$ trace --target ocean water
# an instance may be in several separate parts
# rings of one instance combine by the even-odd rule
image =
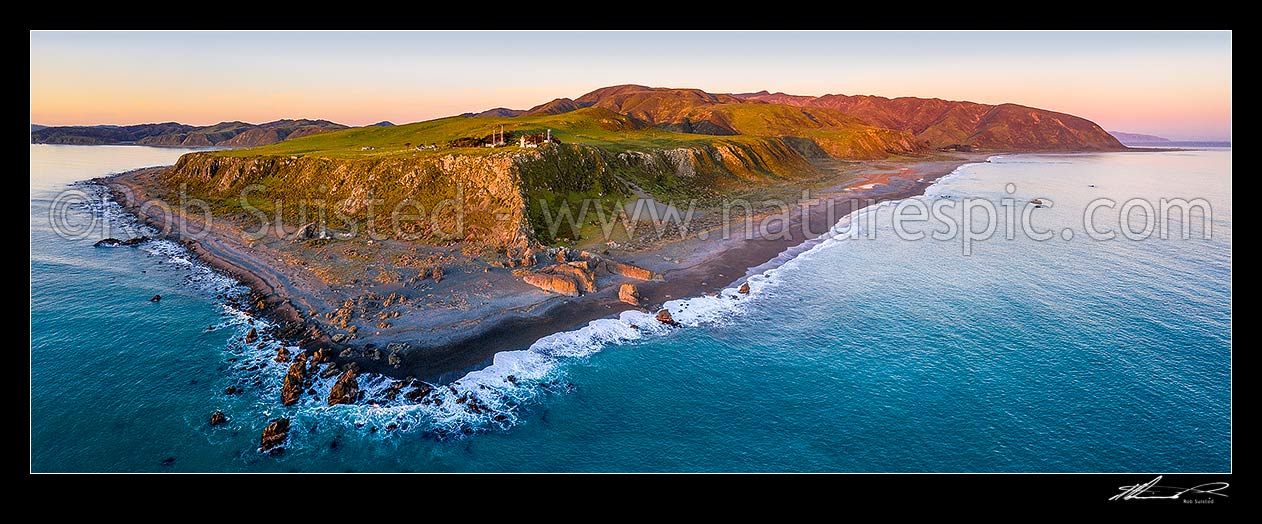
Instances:
[[[1020,204],[1038,198],[1051,206],[1032,210],[1035,229],[1056,232],[1052,240],[1034,240],[1001,224],[992,239],[973,242],[966,256],[962,240],[901,240],[892,226],[893,203],[877,206],[842,220],[839,238],[814,242],[750,272],[751,292],[668,302],[685,328],[666,330],[641,313],[628,312],[496,357],[494,365],[464,377],[451,389],[476,395],[504,417],[471,414],[450,401],[440,406],[324,406],[314,399],[283,409],[276,400],[284,367],[267,359],[275,345],[245,349],[238,342],[251,321],[225,304],[240,286],[189,261],[177,245],[157,241],[134,248],[92,248],[100,233],[67,239],[50,225],[49,208],[64,209],[70,223],[125,228],[128,222],[107,204],[65,203],[57,197],[76,181],[136,167],[172,163],[181,150],[138,147],[31,146],[32,471],[546,471],[1107,472],[1222,472],[1231,470],[1231,150],[1003,156],[959,169],[916,200],[929,204],[975,198]],[[1136,198],[1155,203],[1162,198],[1203,198],[1212,207],[1208,240],[1194,227],[1192,238],[1092,240],[1084,232],[1083,209],[1104,197],[1119,203],[1096,212],[1093,227],[1117,230],[1121,203]],[[288,451],[281,457],[263,457],[255,450],[262,427],[279,415],[294,419]],[[216,408],[226,412],[230,423],[213,429],[205,421]],[[369,379],[362,386],[379,389],[386,381]],[[933,222],[907,228],[930,231]]]

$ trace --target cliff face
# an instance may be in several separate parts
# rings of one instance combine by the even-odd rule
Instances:
[[[192,196],[209,199],[226,212],[258,217],[256,212],[242,206],[241,195],[246,193],[250,207],[272,218],[279,213],[292,228],[315,219],[321,207],[333,228],[344,230],[373,226],[382,234],[398,230],[419,242],[440,244],[455,240],[496,249],[521,247],[533,240],[553,242],[544,217],[567,205],[576,211],[585,199],[610,209],[633,195],[632,184],[667,199],[708,194],[719,188],[743,187],[816,173],[814,167],[795,149],[779,139],[764,138],[741,143],[721,141],[698,147],[616,153],[585,145],[555,144],[537,149],[508,151],[479,155],[464,154],[338,158],[295,156],[228,156],[212,152],[187,153],[163,175],[168,188],[186,187]],[[397,209],[405,216],[396,221],[390,211]]]
[[[312,157],[229,157],[206,152],[185,154],[163,177],[170,188],[186,184],[192,194],[221,201],[234,211],[246,211],[238,207],[243,192],[252,206],[270,217],[277,212],[291,225],[315,219],[317,209],[323,206],[332,225],[343,229],[371,227],[381,233],[401,232],[421,242],[440,243],[456,240],[494,247],[513,246],[529,235],[519,172],[508,155],[479,156],[451,155],[429,158],[389,157],[378,159],[336,159]],[[305,217],[298,213],[301,205],[309,206]],[[391,215],[396,209],[402,216]]]

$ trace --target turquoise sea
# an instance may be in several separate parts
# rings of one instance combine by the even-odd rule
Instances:
[[[249,319],[224,304],[240,286],[194,263],[177,245],[156,241],[136,247],[92,248],[104,235],[126,236],[127,219],[78,181],[138,167],[171,164],[186,150],[138,146],[31,146],[31,470],[38,472],[530,471],[1111,472],[1225,472],[1231,470],[1232,150],[1009,156],[963,167],[930,188],[921,202],[987,198],[1002,212],[1002,200],[1046,202],[1031,214],[1036,229],[1056,232],[1040,242],[1003,225],[965,254],[961,240],[900,239],[892,225],[893,204],[881,205],[842,220],[837,229],[861,231],[861,236],[812,242],[750,273],[753,293],[668,302],[685,328],[661,330],[640,313],[625,313],[496,357],[494,364],[460,379],[459,390],[475,391],[507,417],[500,421],[444,406],[325,406],[315,401],[283,409],[276,400],[284,367],[264,358],[275,351],[240,347]],[[1129,199],[1200,198],[1210,205],[1207,239],[1198,225],[1190,237],[1093,240],[1084,232],[1083,210],[1106,197],[1119,205],[1097,209],[1093,227],[1118,230],[1118,209]],[[282,457],[261,456],[256,450],[263,425],[279,415],[294,419],[289,449]],[[218,408],[230,422],[213,429],[206,420]],[[1138,204],[1126,223],[1143,230]],[[227,386],[241,386],[243,394],[225,395]],[[932,230],[933,222],[908,228]]]

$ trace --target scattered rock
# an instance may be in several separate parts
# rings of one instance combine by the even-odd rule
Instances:
[[[343,373],[334,385],[327,400],[328,405],[351,404],[358,398],[359,390],[355,370],[351,369]]]
[[[286,362],[290,359],[291,355],[286,347],[283,346],[277,349],[277,353],[273,360],[276,362]]]
[[[618,296],[620,301],[635,306],[640,306],[641,298],[635,285],[629,283],[620,285]]]
[[[333,343],[341,343],[346,337],[346,335],[342,333],[335,333],[330,337]]]
[[[282,404],[288,406],[297,402],[301,396],[304,386],[308,357],[306,352],[301,352],[296,357],[290,367],[285,377],[282,389]]]
[[[517,383],[517,379],[515,376],[510,374],[504,379],[508,382],[512,384],[516,384]]]
[[[401,363],[401,359],[397,353],[390,353],[387,358],[387,363],[392,366],[398,368]]]
[[[258,334],[256,328],[251,327],[245,336],[244,341],[248,344],[254,343],[258,338]]]
[[[397,352],[405,351],[409,348],[408,344],[400,342],[394,342],[386,344],[386,349],[392,353]]]
[[[370,359],[376,361],[381,359],[381,350],[374,348],[365,351],[365,356]]]
[[[317,364],[332,361],[333,359],[333,355],[332,350],[325,348],[321,348],[316,350],[312,358],[312,363]]]
[[[149,300],[152,302],[159,302],[162,298],[160,294],[156,294]]]
[[[350,348],[345,348],[337,355],[342,358],[349,358],[354,356],[354,351]]]
[[[230,386],[225,389],[223,393],[230,395],[237,394],[242,392],[242,390],[238,388],[234,385],[235,386]]]
[[[259,451],[265,453],[278,454],[283,451],[288,435],[290,428],[290,421],[286,418],[281,418],[273,421],[264,429],[260,443]]]
[[[444,275],[443,269],[439,266],[435,266],[431,273],[431,277],[435,283],[440,283]]]
[[[222,411],[216,410],[211,416],[209,420],[210,425],[213,426],[221,425],[227,421],[226,417]]]
[[[738,290],[738,293],[743,294],[749,294],[750,292],[750,287],[748,282],[746,282],[742,284]]]
[[[674,320],[670,312],[666,309],[661,309],[656,315],[656,320],[662,323],[672,326],[679,326],[680,324]]]
[[[412,402],[419,402],[432,391],[432,386],[422,382],[418,382],[413,389],[405,394],[406,399]]]

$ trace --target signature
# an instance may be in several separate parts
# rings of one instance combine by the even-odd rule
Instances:
[[[1227,488],[1229,484],[1225,482],[1211,482],[1188,488],[1157,485],[1163,477],[1159,476],[1146,483],[1118,487],[1122,491],[1108,500],[1136,500],[1151,499],[1176,500],[1185,495],[1205,495],[1227,497],[1227,495],[1219,491]]]

